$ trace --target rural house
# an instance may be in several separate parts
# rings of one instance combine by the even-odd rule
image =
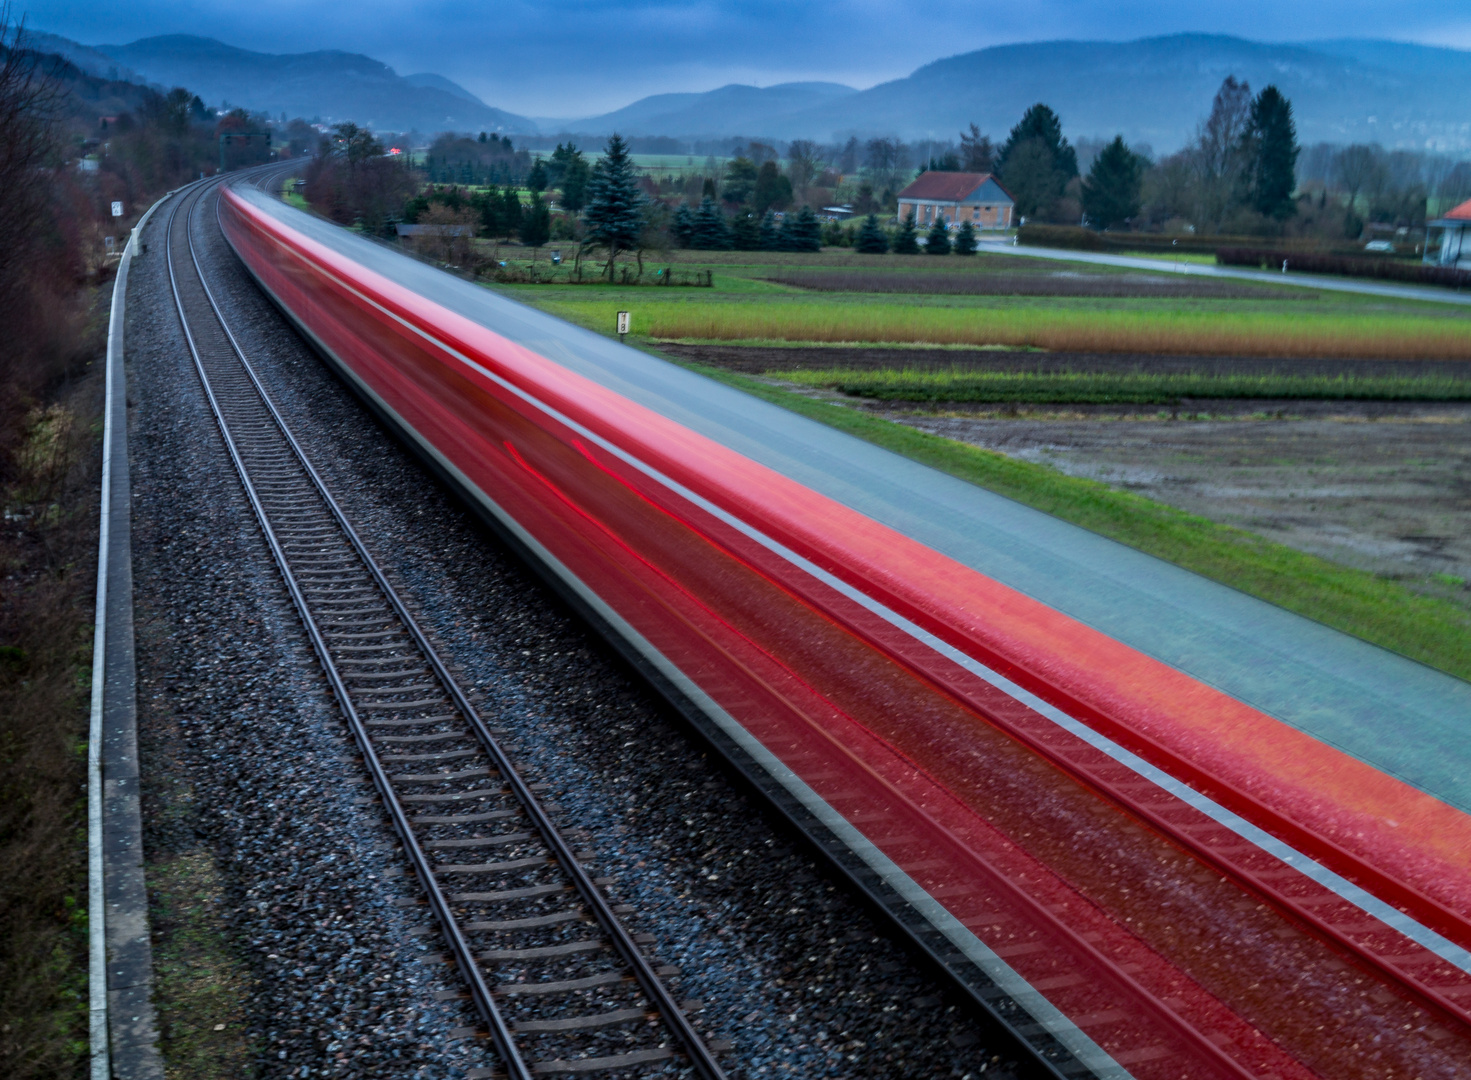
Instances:
[[[1437,250],[1427,242],[1424,253],[1424,261],[1448,267],[1471,269],[1471,243],[1467,243],[1467,233],[1471,233],[1471,199],[1454,207],[1441,218],[1426,222],[1428,229],[1440,229],[1440,244]]]
[[[898,215],[902,220],[913,209],[918,224],[924,226],[932,225],[937,214],[942,215],[952,229],[963,221],[970,221],[975,228],[986,230],[1005,229],[1011,227],[1014,201],[992,174],[930,171],[922,174],[898,194]]]

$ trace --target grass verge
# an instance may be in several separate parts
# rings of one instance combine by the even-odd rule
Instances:
[[[753,395],[1207,577],[1463,679],[1471,679],[1471,614],[1447,601],[1417,594],[1405,585],[1294,550],[1241,529],[1228,526],[1089,480],[1067,476],[1051,469],[877,418],[849,407],[814,400],[735,373],[681,361],[682,365]]]
[[[1389,313],[1368,309],[1304,310],[1278,309],[1233,310],[1200,305],[1116,306],[1056,302],[919,304],[866,300],[832,302],[825,296],[814,302],[780,302],[767,297],[756,303],[695,299],[642,299],[632,310],[632,333],[642,337],[720,341],[768,339],[815,341],[927,342],[936,345],[999,345],[1076,352],[1365,359],[1471,359],[1471,321],[1453,314]],[[577,302],[558,298],[540,304],[548,311],[582,325],[600,328],[613,326],[618,304],[604,301]]]
[[[1168,404],[1184,399],[1231,399],[1254,398],[1302,400],[1471,401],[1471,379],[1331,376],[1171,374],[1166,373],[988,372],[981,371],[865,370],[834,368],[825,370],[771,371],[769,375],[798,385],[834,389],[846,395],[888,401],[951,403]]]
[[[220,913],[225,901],[223,883],[211,857],[203,848],[150,861],[147,870],[152,924],[155,938],[154,965],[166,1080],[237,1080],[253,1074],[253,1056],[243,1011],[249,987],[248,975],[230,947],[226,927]]]

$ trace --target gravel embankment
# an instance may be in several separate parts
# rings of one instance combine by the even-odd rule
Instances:
[[[656,934],[660,960],[680,966],[676,995],[704,1001],[703,1030],[735,1045],[724,1061],[733,1077],[917,1077],[1003,1075],[964,999],[916,965],[886,926],[871,919],[784,826],[733,783],[671,710],[387,435],[272,309],[219,238],[204,253],[206,272],[268,389],[350,517],[453,664],[476,689],[488,719],[505,728],[528,773],[548,782],[566,827],[585,833],[620,901],[633,904],[632,929]],[[260,1076],[453,1076],[485,1054],[464,1042],[447,1045],[447,1029],[473,1022],[461,1006],[431,1001],[450,972],[414,959],[431,945],[408,935],[423,916],[391,906],[409,887],[389,874],[392,841],[376,807],[355,804],[369,790],[347,753],[342,727],[249,515],[200,392],[169,303],[159,236],[135,266],[129,319],[140,653],[145,762],[177,762],[164,776],[149,770],[149,854],[205,846],[222,869],[225,919],[254,987],[240,1012],[257,1047]]]

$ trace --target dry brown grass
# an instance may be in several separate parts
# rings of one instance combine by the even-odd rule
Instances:
[[[0,529],[0,841],[0,1074],[12,1080],[51,1079],[83,1075],[87,1051],[85,757],[96,522],[97,438],[92,424],[100,411],[101,380],[94,376],[70,387],[57,403],[28,414],[11,484],[0,492],[5,514]]]

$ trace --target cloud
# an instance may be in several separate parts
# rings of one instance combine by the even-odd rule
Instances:
[[[459,81],[493,105],[536,116],[582,116],[608,111],[650,93],[709,89],[730,82],[770,83],[818,78],[863,87],[904,75],[930,60],[995,44],[1066,37],[1118,40],[1183,31],[1217,32],[1274,41],[1338,37],[1385,37],[1454,46],[1471,46],[1471,2],[1406,4],[1360,1],[1207,0],[1187,5],[1161,0],[1042,0],[1021,6],[1007,0],[933,0],[921,6],[889,0],[813,0],[804,4],[766,0],[545,0],[510,0],[490,5],[469,0],[131,0],[126,4],[53,0],[35,0],[25,10],[29,25],[89,43],[121,43],[156,34],[185,33],[214,37],[240,47],[272,52],[336,49],[369,54],[406,73],[432,71]]]

